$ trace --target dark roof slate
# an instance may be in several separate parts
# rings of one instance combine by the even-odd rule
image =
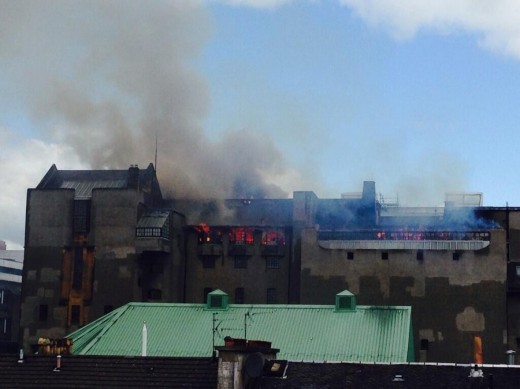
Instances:
[[[56,364],[56,357],[44,356],[29,356],[24,359],[24,363],[18,363],[18,356],[10,354],[0,354],[0,387],[13,388],[129,388],[145,388],[149,387],[158,388],[217,388],[217,362],[209,358],[172,358],[150,357],[115,357],[81,356],[68,355],[62,356],[61,371],[54,371]]]
[[[53,164],[38,185],[36,189],[75,189],[75,199],[87,199],[91,197],[93,189],[108,188],[127,188],[129,183],[129,175],[132,168],[120,170],[58,170],[57,166]],[[139,169],[139,174],[138,178],[140,188],[149,185],[154,179],[155,171],[153,165],[150,163],[146,169]],[[159,186],[154,181],[152,185]]]
[[[418,388],[423,389],[503,389],[520,388],[520,366],[494,365],[479,366],[483,373],[482,377],[474,378],[469,376],[472,365],[405,364],[369,364],[335,363],[288,362],[285,378],[262,377],[261,382],[262,389],[308,388],[319,389],[331,388],[356,389]],[[402,381],[395,380],[396,376],[402,376]]]

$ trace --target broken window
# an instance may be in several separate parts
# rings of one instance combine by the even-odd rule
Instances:
[[[222,232],[221,228],[211,227],[205,224],[202,224],[194,228],[198,233],[198,240],[199,244],[222,244]]]
[[[247,227],[236,227],[232,228],[229,235],[231,244],[240,245],[254,245],[254,229]]]
[[[262,244],[265,245],[285,245],[285,233],[283,229],[272,229],[274,230],[270,230],[264,231],[262,233]]]

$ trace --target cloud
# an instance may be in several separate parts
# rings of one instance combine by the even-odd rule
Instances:
[[[289,4],[293,2],[293,0],[219,0],[222,4],[233,6],[246,6],[255,8],[274,9],[281,7],[281,6]]]
[[[0,127],[0,143],[2,147],[2,153],[0,153],[0,166],[2,166],[2,182],[0,194],[0,214],[2,218],[0,225],[0,239],[6,241],[9,249],[20,249],[23,242],[25,220],[26,188],[35,187],[54,162],[58,167],[63,166],[73,169],[85,168],[85,165],[78,160],[73,149],[69,146],[56,144],[33,139],[26,139],[7,128]]]
[[[443,34],[458,33],[463,32],[477,37],[479,44],[488,49],[515,57],[520,60],[520,2],[513,0],[478,1],[470,0],[369,0],[339,0],[341,4],[350,7],[364,20],[372,26],[381,27],[387,30],[397,39],[409,39],[422,30],[429,30]]]

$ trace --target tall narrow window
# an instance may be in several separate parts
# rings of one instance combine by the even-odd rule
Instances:
[[[243,304],[244,302],[244,288],[240,287],[235,289],[235,303],[238,304]]]
[[[423,260],[424,258],[424,254],[423,250],[418,250],[416,255],[416,259],[419,260]]]
[[[46,322],[48,319],[48,305],[46,304],[41,304],[39,307],[39,321],[42,322]]]
[[[73,273],[72,286],[73,289],[81,289],[83,281],[83,247],[76,247],[74,253]]]
[[[71,325],[78,325],[82,323],[80,323],[81,313],[81,309],[80,305],[72,305],[71,308]]]
[[[90,200],[74,200],[74,208],[73,225],[74,233],[88,233],[90,229]]]
[[[276,304],[277,302],[277,292],[276,288],[268,288],[267,290],[267,294],[266,298],[267,304]]]
[[[207,298],[209,293],[212,292],[213,288],[211,287],[206,287],[205,289],[204,287],[203,294],[203,303],[207,303]]]

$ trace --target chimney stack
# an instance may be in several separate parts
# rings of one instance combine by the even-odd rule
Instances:
[[[139,170],[138,165],[131,165],[129,169],[128,170],[128,176],[127,187],[131,189],[138,189],[139,187]]]

